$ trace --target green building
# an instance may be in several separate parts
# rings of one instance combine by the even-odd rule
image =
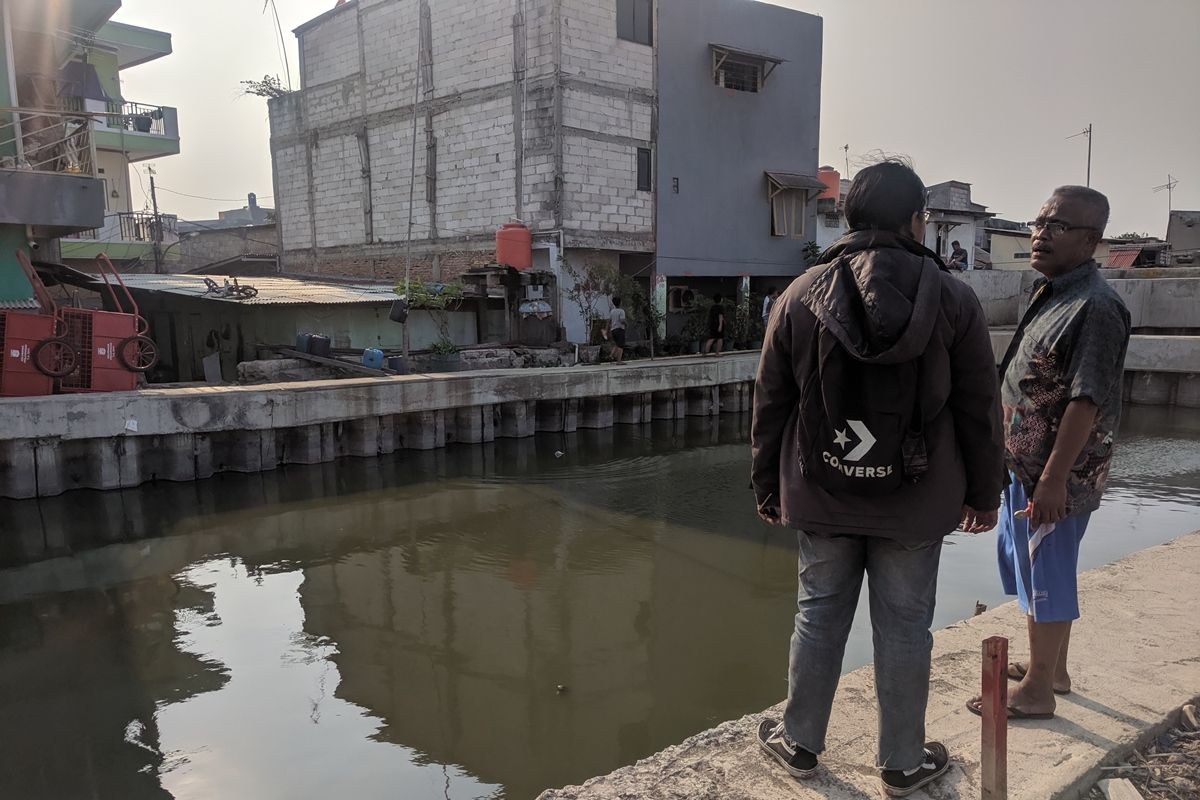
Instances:
[[[18,265],[14,251],[22,249],[35,260],[92,259],[101,251],[126,264],[152,257],[154,236],[161,235],[166,249],[174,219],[167,217],[159,231],[151,216],[133,213],[130,195],[129,163],[179,152],[178,126],[175,109],[126,100],[120,93],[119,71],[168,54],[172,48],[169,34],[109,21],[121,6],[120,0],[0,0],[0,308],[32,307],[32,289]]]

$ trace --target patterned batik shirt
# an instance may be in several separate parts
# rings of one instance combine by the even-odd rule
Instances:
[[[1031,497],[1054,447],[1061,420],[1071,400],[1089,398],[1098,408],[1088,441],[1073,467],[1067,481],[1067,515],[1088,513],[1098,508],[1108,477],[1114,440],[1120,419],[1124,364],[1131,326],[1130,316],[1122,300],[1099,273],[1097,263],[1092,260],[1054,279],[1040,278],[1034,285],[1031,305],[1023,318],[1002,366],[1002,393],[1007,466]]]

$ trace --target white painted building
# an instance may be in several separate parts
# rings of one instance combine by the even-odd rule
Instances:
[[[977,247],[982,249],[984,241],[984,222],[996,215],[987,211],[987,207],[971,201],[971,184],[960,181],[951,180],[928,187],[927,209],[930,215],[926,230],[925,245],[936,252],[945,260],[949,259],[953,249],[951,244],[956,240],[968,252],[968,269],[976,268]]]

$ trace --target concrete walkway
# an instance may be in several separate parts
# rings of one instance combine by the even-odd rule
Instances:
[[[1077,800],[1100,778],[1099,766],[1122,760],[1148,732],[1156,731],[1180,706],[1200,696],[1200,531],[1084,574],[1080,580],[1082,620],[1071,642],[1071,664],[1075,693],[1059,700],[1058,717],[1053,721],[1009,723],[1009,800]],[[636,764],[578,786],[544,792],[539,800],[794,800],[878,798],[882,795],[875,770],[876,714],[872,668],[867,667],[844,676],[837,695],[822,772],[811,781],[795,782],[759,750],[752,733],[763,715],[753,715],[718,726]],[[956,763],[945,779],[912,797],[971,800],[979,798],[980,719],[964,709],[963,702],[980,689],[981,640],[993,635],[1009,636],[1014,659],[1026,655],[1025,621],[1014,602],[936,633],[928,724],[928,737],[946,743]],[[767,711],[778,717],[781,705]]]

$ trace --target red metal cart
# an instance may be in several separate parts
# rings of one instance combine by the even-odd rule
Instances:
[[[98,272],[113,311],[75,308],[62,309],[61,314],[66,324],[67,339],[79,354],[79,367],[60,381],[60,391],[67,393],[129,391],[137,387],[140,374],[152,369],[158,363],[158,351],[154,342],[146,336],[149,324],[140,315],[136,302],[110,260],[103,254],[97,258]]]
[[[31,284],[40,313],[30,310],[0,310],[0,396],[8,397],[49,395],[53,392],[56,379],[71,375],[79,365],[78,353],[65,337],[66,326],[59,309],[24,252],[16,251],[17,262]]]

